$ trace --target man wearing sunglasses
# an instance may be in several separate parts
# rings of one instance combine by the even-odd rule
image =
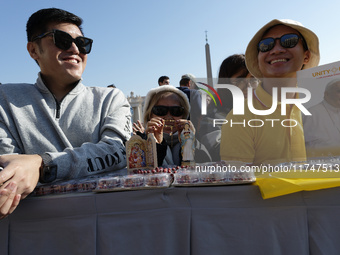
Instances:
[[[57,179],[70,179],[123,168],[126,164],[125,148],[124,142],[130,138],[131,130],[131,118],[130,107],[126,98],[120,90],[94,87],[84,87],[81,78],[87,62],[87,56],[91,51],[93,40],[84,36],[81,27],[82,21],[79,17],[66,11],[54,8],[40,10],[33,14],[27,22],[27,49],[30,55],[40,67],[40,71],[36,84],[5,84],[0,87],[0,166],[4,168],[0,173],[0,219],[11,213],[17,206],[20,200],[24,198],[33,191],[38,182],[49,183]]]
[[[279,20],[275,19],[266,24],[257,32],[248,45],[245,56],[247,68],[256,78],[260,79],[260,83],[252,95],[253,107],[258,110],[267,110],[271,108],[273,101],[273,88],[277,88],[278,101],[281,101],[281,88],[292,87],[297,87],[296,71],[317,66],[319,62],[319,48],[318,37],[310,30],[304,27],[301,23],[291,20]],[[300,161],[306,159],[306,154],[301,116],[300,110],[294,105],[287,105],[286,115],[281,115],[280,103],[273,113],[266,115],[258,115],[251,112],[245,103],[245,115],[235,115],[231,111],[227,117],[228,123],[245,123],[231,126],[230,124],[222,126],[222,132],[220,153],[223,160],[237,160],[250,164],[259,165],[263,163],[275,164],[281,162]],[[297,98],[297,93],[291,93],[286,96],[292,99]],[[281,123],[288,118],[293,124]],[[265,124],[259,126],[259,121]]]

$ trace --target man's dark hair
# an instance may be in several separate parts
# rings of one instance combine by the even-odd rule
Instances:
[[[189,82],[190,84],[190,79],[188,78],[182,78],[179,83],[180,86],[183,87],[181,86],[189,87],[190,86]]]
[[[70,23],[75,25],[79,27],[80,30],[83,34],[81,26],[83,20],[74,14],[64,10],[55,8],[48,8],[46,9],[42,9],[32,14],[28,20],[26,25],[27,39],[30,42],[33,38],[46,32],[47,32],[48,26],[52,23]]]
[[[158,84],[165,82],[163,81],[169,79],[169,77],[167,76],[161,76],[158,80]]]

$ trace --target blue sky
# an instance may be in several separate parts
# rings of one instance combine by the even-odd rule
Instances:
[[[3,0],[0,4],[1,11],[0,22],[1,37],[0,44],[2,51],[0,61],[0,83],[35,83],[39,69],[26,50],[26,35],[25,28],[27,20],[32,13],[42,8],[55,7],[65,9],[78,15],[84,20],[83,29],[86,36],[92,38],[94,42],[83,77],[85,86],[106,86],[113,83],[128,96],[132,90],[137,95],[145,96],[149,89],[157,86],[157,79],[162,75],[169,75],[171,84],[177,86],[182,74],[191,73],[200,78],[206,76],[205,55],[205,33],[207,29],[211,55],[213,77],[217,76],[220,64],[228,56],[235,53],[244,53],[247,44],[257,30],[266,23],[275,18],[287,18],[297,20],[317,34],[320,41],[321,65],[340,60],[340,51],[336,48],[340,38],[338,28],[339,2],[301,1],[266,1],[192,0],[173,0],[169,1],[153,0],[81,0],[60,0],[56,1],[42,0],[14,0],[8,1]]]

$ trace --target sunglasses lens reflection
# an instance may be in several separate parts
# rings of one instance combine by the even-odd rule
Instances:
[[[260,41],[258,45],[258,50],[262,52],[266,52],[269,51],[274,48],[275,42],[276,39],[279,39],[280,41],[280,45],[285,48],[291,48],[295,47],[298,43],[299,39],[299,36],[295,34],[287,34],[280,37],[281,38],[266,38]]]
[[[280,42],[283,47],[288,48],[292,48],[296,46],[298,42],[299,38],[298,36],[293,34],[288,34],[290,35],[285,35],[281,37]]]
[[[274,47],[274,43],[275,43],[273,38],[268,38],[266,39],[265,39],[261,41],[260,40],[259,46],[259,50],[262,52],[266,52],[270,50]]]

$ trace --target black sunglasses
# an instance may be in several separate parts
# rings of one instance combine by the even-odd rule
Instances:
[[[67,50],[71,47],[73,42],[75,43],[81,53],[85,54],[89,54],[91,50],[93,41],[92,39],[84,37],[78,37],[74,39],[71,35],[63,31],[54,29],[54,30],[47,32],[32,39],[32,41],[43,38],[44,37],[48,35],[52,34],[55,46],[63,50]]]
[[[164,106],[158,105],[160,106],[154,106],[152,109],[152,113],[158,116],[166,116],[169,111],[171,115],[175,117],[179,117],[183,115],[184,111],[184,107],[178,106]]]
[[[301,39],[303,38],[296,34],[286,34],[278,38],[266,38],[262,40],[258,43],[258,50],[262,52],[267,52],[274,48],[276,39],[279,39],[280,43],[281,46],[285,48],[292,48],[296,46],[298,43],[300,38]],[[305,48],[305,43],[304,46]]]

